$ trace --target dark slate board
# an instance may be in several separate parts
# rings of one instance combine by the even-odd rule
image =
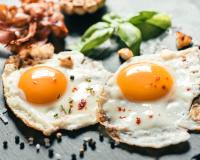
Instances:
[[[58,50],[62,50],[67,49],[67,45],[75,42],[88,26],[98,21],[105,12],[110,11],[126,16],[137,13],[139,10],[150,9],[167,12],[172,15],[173,21],[173,26],[171,30],[165,33],[158,38],[144,43],[142,45],[142,54],[151,54],[162,48],[167,48],[175,50],[175,30],[181,30],[189,34],[193,37],[195,43],[198,44],[200,41],[199,26],[200,28],[200,1],[196,0],[170,0],[166,1],[162,0],[107,0],[106,7],[97,12],[96,14],[84,16],[66,16],[66,22],[70,30],[70,34],[64,43],[64,41],[53,40],[57,45]],[[156,149],[133,147],[125,145],[120,145],[113,149],[110,148],[109,139],[107,136],[102,143],[99,140],[99,126],[95,125],[78,131],[71,132],[63,131],[63,138],[61,143],[56,142],[55,135],[51,136],[52,142],[51,148],[62,156],[62,159],[71,159],[71,154],[76,153],[78,158],[79,149],[83,141],[84,137],[91,137],[97,141],[96,150],[92,151],[89,147],[83,159],[97,160],[103,159],[110,160],[147,159],[151,160],[152,159],[170,160],[174,159],[188,160],[200,153],[200,135],[196,132],[191,134],[191,139],[187,142],[161,149],[156,150]],[[48,159],[48,149],[42,146],[39,153],[36,153],[36,148],[33,146],[29,146],[27,142],[28,137],[32,136],[36,138],[37,143],[43,144],[43,138],[42,134],[32,129],[27,127],[8,110],[8,111],[5,115],[10,122],[6,125],[0,122],[0,160],[33,160],[37,159],[46,160]],[[105,66],[108,70],[115,71],[119,65],[119,60],[115,53],[103,60]],[[16,135],[20,135],[20,140],[25,143],[25,149],[20,151],[19,146],[15,144],[14,139]],[[7,56],[2,50],[0,53],[0,72],[2,72],[4,61]],[[2,93],[2,85],[0,85],[0,110],[5,109],[4,99]],[[6,139],[8,142],[8,149],[4,151],[2,144]],[[11,0],[1,0],[0,2],[13,4],[18,2]]]

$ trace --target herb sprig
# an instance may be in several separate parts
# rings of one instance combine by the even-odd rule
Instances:
[[[120,16],[113,13],[109,13],[107,14],[102,17],[102,22],[99,22],[89,27],[83,35],[80,44],[78,45],[80,51],[87,55],[91,50],[96,48],[112,37],[118,37],[126,46],[132,50],[135,55],[138,55],[140,51],[140,45],[142,41],[143,40],[147,40],[156,37],[166,30],[167,28],[171,26],[171,20],[170,16],[166,14],[153,11],[143,11],[138,14],[139,15],[133,16],[127,19],[120,17]]]

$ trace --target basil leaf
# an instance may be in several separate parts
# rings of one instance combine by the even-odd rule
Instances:
[[[111,25],[105,22],[99,22],[95,24],[88,28],[83,35],[81,39],[84,40],[90,37],[95,31],[107,28],[111,27],[109,26]]]
[[[104,42],[111,37],[112,34],[114,30],[113,28],[108,28],[101,30],[97,30],[94,32],[93,33],[91,36],[83,41],[81,46],[82,46],[80,50],[82,52],[86,54],[88,51],[98,46]]]
[[[166,29],[171,26],[171,17],[168,15],[163,13],[159,13],[155,15],[151,18],[147,20],[147,23],[154,25],[161,28],[165,30]]]
[[[171,19],[169,15],[162,13],[160,13],[152,11],[141,11],[138,16],[131,17],[128,21],[132,24],[138,27],[141,31],[143,40],[146,40],[157,37],[158,36],[164,32],[167,28],[171,26]]]
[[[144,22],[146,23],[142,23],[136,26],[140,29],[140,30],[142,34],[142,39],[145,41],[150,39],[153,38],[157,37],[162,34],[165,30],[159,27],[155,27],[157,26]]]
[[[123,19],[119,16],[113,13],[107,13],[109,14],[105,14],[102,18],[102,20],[108,23],[119,23],[123,22]]]
[[[136,16],[130,18],[129,21],[131,23],[134,25],[138,25],[153,17],[157,12],[153,11],[143,11],[138,13],[140,14]]]
[[[119,24],[119,28],[118,29],[117,34],[120,38],[134,53],[134,54],[138,55],[140,50],[141,38],[141,33],[139,29],[130,23],[128,22],[123,23]]]

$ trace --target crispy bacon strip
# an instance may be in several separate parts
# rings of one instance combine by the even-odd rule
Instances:
[[[64,37],[68,34],[68,30],[64,23],[64,18],[60,10],[60,6],[51,1],[39,0],[22,0],[22,4],[20,7],[12,6],[0,5],[0,43],[6,44],[12,51],[17,52],[24,46],[41,41],[45,41],[51,33],[60,38]]]

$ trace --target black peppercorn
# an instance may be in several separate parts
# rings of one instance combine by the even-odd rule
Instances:
[[[5,141],[3,143],[3,148],[6,149],[8,148],[8,143],[9,142]]]
[[[72,80],[74,80],[74,76],[72,74],[70,77],[70,80],[74,81]]]
[[[25,145],[23,142],[21,143],[20,144],[20,149],[24,149]]]
[[[77,158],[76,159],[76,154],[72,154],[71,157],[72,160],[76,160]]]
[[[84,151],[88,150],[87,149],[87,143],[88,142],[84,141],[83,146]]]
[[[54,150],[52,149],[50,149],[49,148],[48,153],[49,158],[53,158],[54,154]]]
[[[15,143],[18,144],[19,144],[20,140],[20,137],[19,136],[15,136]]]
[[[101,134],[100,132],[99,137],[100,142],[103,142],[104,141],[104,137],[102,133]]]
[[[109,140],[110,146],[113,150],[115,147],[115,141],[111,140]]]

